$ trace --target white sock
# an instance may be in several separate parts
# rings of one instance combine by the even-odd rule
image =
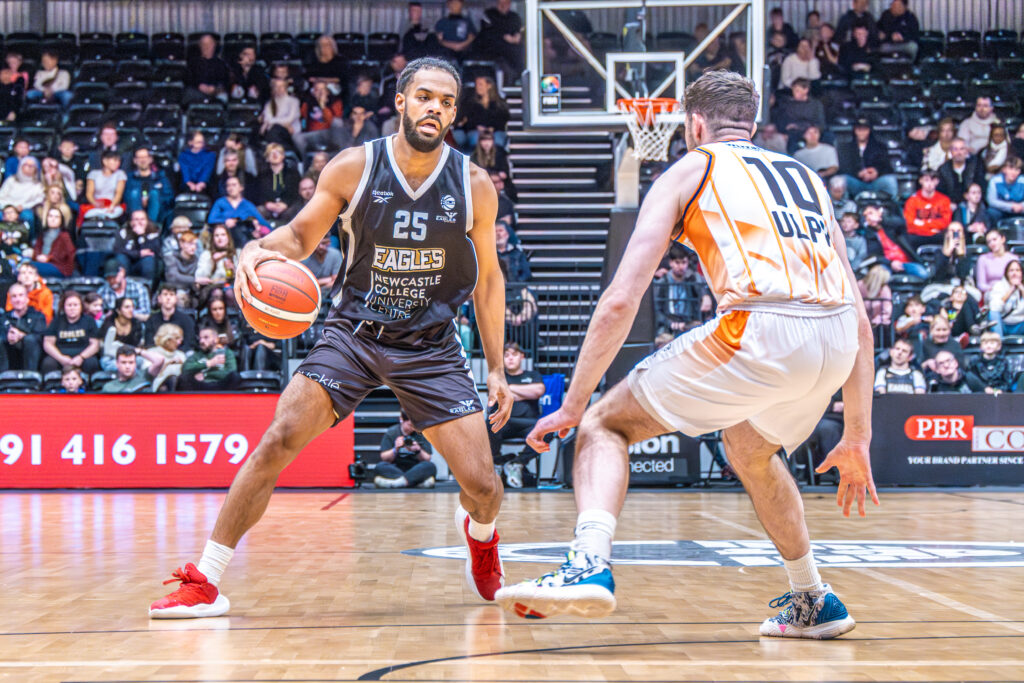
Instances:
[[[206,543],[202,556],[197,566],[198,570],[206,576],[208,581],[215,585],[219,584],[224,571],[225,571],[234,553],[234,549],[215,542],[209,539]]]
[[[575,538],[571,545],[572,550],[583,552],[598,556],[607,561],[611,556],[613,539],[617,522],[615,515],[603,509],[596,508],[583,511],[579,514],[575,531]]]
[[[470,537],[477,541],[486,543],[492,540],[495,529],[495,522],[485,523],[478,522],[470,516],[468,530]]]
[[[794,560],[783,560],[792,591],[797,592],[804,592],[820,590],[824,587],[813,556],[813,551],[809,550],[805,556]]]

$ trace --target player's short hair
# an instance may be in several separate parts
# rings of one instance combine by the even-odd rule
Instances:
[[[462,81],[459,71],[447,60],[435,57],[422,57],[411,62],[402,70],[396,85],[397,92],[404,94],[418,72],[429,69],[444,71],[455,80],[457,86],[456,99],[461,95]]]
[[[728,126],[752,128],[754,124],[759,105],[759,96],[751,80],[737,73],[721,70],[709,71],[686,87],[684,95],[684,106],[686,115],[701,114],[712,131]]]

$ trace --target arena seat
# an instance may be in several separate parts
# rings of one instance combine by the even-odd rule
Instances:
[[[42,386],[42,377],[38,372],[23,370],[8,370],[0,373],[0,392],[7,393],[32,393],[40,390]]]

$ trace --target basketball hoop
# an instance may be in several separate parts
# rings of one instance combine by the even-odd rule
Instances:
[[[678,111],[680,104],[677,100],[670,98],[627,98],[616,101],[619,111],[627,115],[625,120],[633,141],[633,153],[636,158],[643,161],[667,161],[671,139],[679,123],[661,116],[665,114],[673,114]]]

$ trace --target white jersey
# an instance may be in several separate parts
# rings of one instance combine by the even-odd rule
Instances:
[[[716,297],[719,311],[767,306],[782,312],[810,315],[854,303],[853,286],[831,241],[835,219],[829,193],[815,172],[790,157],[763,149],[740,139],[702,145],[689,153],[707,156],[707,169],[695,194],[688,202],[672,237],[697,252],[709,285]]]

